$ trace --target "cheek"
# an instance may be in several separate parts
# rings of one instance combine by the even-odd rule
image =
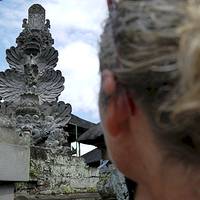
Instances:
[[[115,140],[114,142],[112,136],[110,136],[110,135],[105,124],[107,123],[105,123],[105,119],[106,115],[105,112],[100,110],[101,123],[104,135],[104,137],[106,145],[108,151],[109,157],[114,164],[115,164],[115,147],[116,147],[114,143],[115,143]]]
[[[106,131],[106,127],[104,128],[103,129],[104,133],[104,137],[106,145],[110,160],[115,164],[115,154],[114,156],[115,152],[115,145],[113,140],[112,142],[112,136],[111,138],[107,130]]]
[[[99,104],[99,112],[101,121],[101,125],[104,131],[106,129],[105,124],[106,114],[106,110],[102,105],[100,101],[99,100],[98,106]]]
[[[108,149],[109,155],[110,153],[110,147],[112,143],[110,140],[112,139],[110,137],[109,139],[109,134],[108,132],[105,123],[106,125],[105,121],[106,117],[106,113],[105,109],[102,108],[100,104],[99,105],[99,109],[101,121],[101,125],[103,130],[105,142]]]

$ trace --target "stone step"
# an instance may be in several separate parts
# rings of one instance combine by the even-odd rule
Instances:
[[[14,199],[17,200],[66,200],[70,199],[77,200],[101,200],[101,199],[98,193],[81,193],[77,194],[71,194],[63,195],[65,194],[61,195],[45,195],[29,196],[18,196]]]

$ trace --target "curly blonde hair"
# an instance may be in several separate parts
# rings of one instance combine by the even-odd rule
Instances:
[[[196,156],[200,156],[200,0],[193,0],[189,1],[185,0],[157,0],[147,1],[119,0],[117,9],[111,12],[111,16],[107,20],[101,40],[99,57],[100,59],[100,70],[109,69],[113,71],[116,81],[120,85],[136,100],[141,104],[149,119],[152,125],[152,129],[155,133],[160,142],[161,146],[167,147],[171,155],[189,160]],[[105,102],[105,95],[100,92],[100,101]],[[113,23],[115,28],[113,31]]]

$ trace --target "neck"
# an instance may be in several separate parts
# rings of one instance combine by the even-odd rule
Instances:
[[[138,186],[136,192],[136,200],[173,200],[179,200],[186,199],[199,200],[200,198],[200,175],[199,169],[195,169],[194,167],[187,167],[187,168],[181,163],[173,163],[173,165],[170,161],[170,165],[168,162],[164,167],[159,168],[162,170],[156,172],[155,176],[154,174],[155,179],[150,180],[146,179],[146,182],[144,182],[138,183]],[[150,176],[148,177],[152,177],[154,176]]]
[[[174,157],[169,158],[169,152],[165,148],[161,146],[155,135],[152,131],[150,127],[149,122],[146,117],[142,110],[137,108],[135,114],[130,120],[130,130],[124,134],[125,139],[123,142],[119,141],[119,145],[121,144],[125,145],[127,149],[128,155],[123,154],[127,165],[118,165],[123,173],[128,177],[132,179],[137,182],[136,196],[136,200],[180,200],[185,199],[200,200],[200,171],[199,167],[190,166]],[[117,162],[120,163],[125,163],[123,162]]]

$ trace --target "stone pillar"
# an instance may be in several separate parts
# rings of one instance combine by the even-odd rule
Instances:
[[[30,135],[26,135],[26,137],[23,137],[16,133],[15,128],[15,121],[5,117],[0,116],[0,199],[3,200],[13,200],[14,198],[14,182],[23,181],[29,181],[30,151],[29,145],[30,143]]]

